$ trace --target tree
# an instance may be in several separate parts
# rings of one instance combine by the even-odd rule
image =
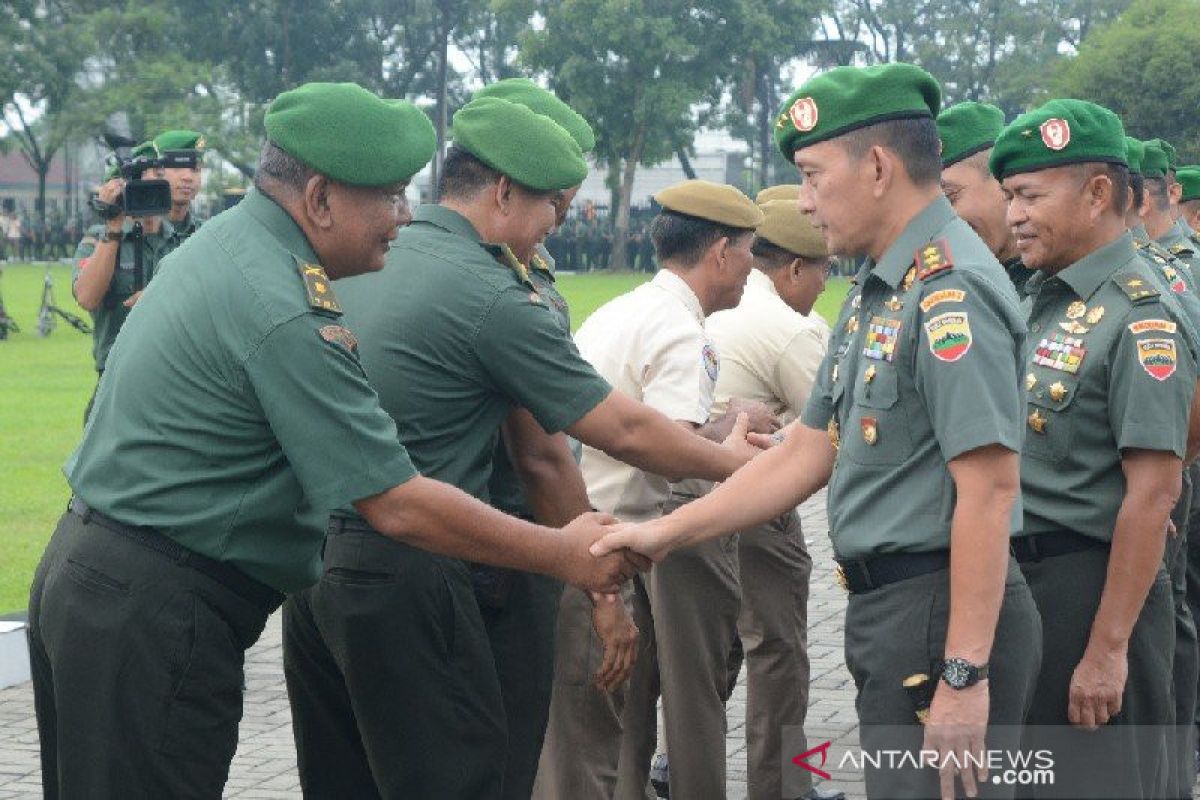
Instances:
[[[1200,4],[1194,0],[1137,0],[1117,21],[1092,33],[1083,43],[1076,57],[1066,62],[1058,73],[1056,87],[1060,94],[1092,100],[1113,110],[1123,119],[1128,133],[1139,138],[1164,137],[1176,145],[1186,160],[1200,159],[1200,137],[1195,126],[1195,109],[1200,107],[1200,26],[1195,22],[1200,16]]]
[[[661,162],[680,147],[689,148],[697,125],[692,106],[715,93],[728,58],[729,13],[723,2],[688,3],[677,0],[545,0],[537,6],[545,26],[524,36],[521,46],[522,62],[549,75],[551,85],[595,126],[597,134],[596,159],[617,181],[612,267],[624,269],[633,183],[638,166]]]

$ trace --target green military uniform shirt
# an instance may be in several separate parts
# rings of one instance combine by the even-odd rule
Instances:
[[[1027,284],[1029,280],[1037,271],[1024,266],[1019,257],[1005,262],[1003,266],[1013,284],[1019,299],[1023,299],[1028,296]]]
[[[1194,356],[1200,357],[1200,295],[1197,294],[1195,281],[1189,266],[1155,242],[1151,241],[1143,225],[1139,225],[1131,229],[1133,244],[1143,259],[1150,267],[1150,274],[1156,288],[1162,296],[1162,302],[1171,309],[1182,314],[1180,321],[1184,335]]]
[[[1195,281],[1195,271],[1200,264],[1200,250],[1182,220],[1178,219],[1170,229],[1162,236],[1154,241],[1161,246],[1174,257],[1186,264],[1189,269],[1193,285]]]
[[[114,349],[82,442],[64,469],[73,490],[91,506],[127,524],[153,527],[192,550],[232,564],[281,592],[302,588],[319,578],[321,549],[329,510],[403,483],[417,474],[360,366],[353,334],[344,326],[332,292],[302,231],[285,211],[265,195],[252,190],[241,204],[203,227],[147,289]]]
[[[526,271],[505,247],[484,243],[467,218],[444,206],[426,205],[417,209],[412,223],[400,231],[381,272],[343,280],[338,289],[348,323],[360,337],[362,363],[386,410],[396,422],[400,437],[421,473],[449,483],[485,501],[500,425],[514,405],[527,409],[547,432],[555,433],[573,424],[600,403],[612,389],[581,356],[557,316],[531,282]]]
[[[830,347],[801,420],[810,427],[827,428],[839,449],[828,489],[830,535],[839,558],[859,558],[887,552],[923,552],[949,548],[955,491],[946,463],[967,451],[994,444],[1019,452],[1023,433],[1018,380],[1020,339],[1024,329],[1015,290],[999,263],[969,226],[956,216],[945,197],[939,197],[915,217],[876,263],[868,259],[861,268],[832,333]],[[1014,504],[1011,531],[1019,530],[1020,502]]]
[[[167,252],[173,251],[194,233],[198,230],[201,224],[190,211],[181,222],[172,224],[173,229],[169,239],[169,247]]]
[[[1139,257],[1129,233],[1050,277],[1038,274],[1029,284],[1033,292],[1025,350],[1026,437],[1021,469],[1026,535],[1066,530],[1108,542],[1126,489],[1120,451],[1127,448],[1168,451],[1183,457],[1187,436],[1188,413],[1196,379],[1195,359],[1182,334],[1179,313],[1154,286],[1152,267]]]
[[[527,501],[519,479],[510,461],[505,443],[500,440],[495,449],[492,474],[488,487],[491,505],[509,514],[531,519],[533,515]],[[565,335],[569,336],[571,328],[569,309],[565,299],[557,289],[554,274],[554,261],[544,247],[540,247],[530,263],[529,278],[547,306],[553,313]]]
[[[123,303],[135,293],[135,244],[128,237],[134,223],[126,221],[123,228],[123,237],[118,247],[117,258],[109,288],[98,308],[91,312],[94,333],[93,354],[96,369],[100,372],[104,371],[109,352],[130,311]],[[174,248],[172,241],[175,229],[164,219],[158,233],[143,235],[143,272],[146,285],[152,279],[162,258]],[[75,250],[72,283],[76,281],[88,266],[96,248],[99,237],[105,233],[105,225],[94,225],[89,228]]]

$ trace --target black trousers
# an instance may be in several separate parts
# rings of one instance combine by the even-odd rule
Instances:
[[[1043,619],[1044,655],[1026,731],[1026,746],[1032,750],[1051,742],[1055,751],[1055,786],[1036,787],[1030,794],[1037,797],[1092,797],[1089,786],[1103,787],[1103,797],[1158,798],[1166,796],[1170,779],[1170,759],[1174,713],[1171,679],[1174,653],[1174,612],[1170,580],[1161,569],[1147,596],[1128,645],[1128,671],[1120,712],[1098,733],[1067,729],[1070,681],[1084,653],[1106,579],[1109,550],[1093,549],[1021,564]]]
[[[61,518],[35,574],[29,605],[29,642],[41,752],[43,787],[46,798],[220,798],[236,748],[241,714],[244,653],[259,637],[271,610],[255,606],[204,574],[69,511]]]
[[[1172,752],[1167,796],[1190,800],[1196,777],[1196,731],[1191,723],[1196,713],[1197,685],[1200,680],[1200,658],[1195,621],[1188,599],[1188,560],[1191,512],[1197,464],[1184,470],[1181,495],[1170,517],[1176,528],[1176,535],[1167,538],[1164,559],[1164,564],[1171,582],[1175,632],[1175,644],[1172,668],[1172,689],[1176,726],[1172,732]]]
[[[340,532],[326,537],[323,576],[316,586],[290,596],[283,609],[284,662],[302,787],[308,798],[425,798],[481,800],[501,797],[507,742],[506,720],[496,671],[468,570],[462,562],[390,540],[375,532]]]
[[[950,596],[949,570],[941,570],[850,596],[845,621],[845,658],[857,689],[856,706],[860,723],[860,742],[865,751],[900,749],[919,752],[923,741],[923,728],[917,723],[913,699],[903,687],[904,680],[915,673],[930,673],[933,663],[943,658],[949,620]],[[1015,563],[1011,560],[989,663],[989,726],[1001,726],[987,738],[991,748],[1014,748],[1020,744],[1018,731],[1031,700],[1042,650],[1041,629],[1030,590]],[[930,769],[865,769],[868,798],[939,798],[938,773]],[[986,783],[979,787],[981,798],[1013,797],[1014,788]]]

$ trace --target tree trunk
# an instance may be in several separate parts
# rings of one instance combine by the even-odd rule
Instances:
[[[628,269],[625,250],[629,234],[630,209],[633,186],[637,168],[642,156],[646,134],[646,124],[641,122],[638,127],[630,151],[625,159],[620,192],[619,204],[617,209],[613,234],[612,254],[609,267],[615,271]]]
[[[684,173],[686,178],[693,181],[697,176],[694,169],[691,164],[690,159],[685,148],[682,146],[677,145],[674,149],[681,168]]]
[[[772,100],[772,83],[770,74],[767,68],[762,67],[756,77],[756,94],[759,98],[759,155],[760,159],[758,181],[758,188],[765,188],[769,182],[768,172],[771,161],[772,118],[774,111]]]
[[[51,165],[49,161],[39,161],[37,166],[38,186],[38,193],[36,203],[36,210],[39,222],[40,230],[45,231],[46,227],[45,223],[46,219],[46,185],[48,173]]]
[[[435,121],[436,139],[436,149],[431,170],[431,183],[430,200],[435,203],[440,199],[440,183],[445,151],[447,111],[448,42],[451,24],[443,4],[439,4],[440,14],[441,15],[436,98],[436,117]]]

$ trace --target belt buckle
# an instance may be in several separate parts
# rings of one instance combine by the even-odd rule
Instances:
[[[849,592],[850,586],[846,573],[841,563],[835,563],[835,573],[834,575],[836,584],[844,591]]]

